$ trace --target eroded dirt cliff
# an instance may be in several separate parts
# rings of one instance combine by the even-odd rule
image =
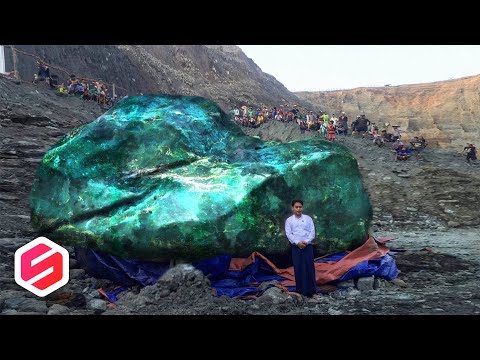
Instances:
[[[363,112],[371,120],[378,124],[388,123],[392,125],[398,125],[408,132],[407,137],[416,134],[422,135],[428,139],[432,145],[461,151],[467,142],[479,143],[480,135],[480,76],[473,76],[460,79],[420,84],[393,86],[387,86],[376,88],[359,88],[346,90],[323,92],[299,92],[298,95],[330,113],[338,113],[344,110],[352,121],[356,115]]]

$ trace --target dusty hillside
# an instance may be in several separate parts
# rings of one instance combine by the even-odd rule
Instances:
[[[80,78],[100,79],[108,83],[115,83],[119,94],[162,93],[189,95],[199,95],[213,100],[225,109],[233,105],[272,106],[284,101],[290,103],[305,104],[302,100],[288,90],[271,75],[263,73],[261,69],[236,46],[227,45],[51,45],[15,45],[18,68],[21,79],[30,81],[37,70],[36,58],[24,53],[35,55],[58,68],[51,71],[57,74],[65,81],[72,72]],[[5,52],[7,72],[13,69],[13,60],[11,48],[7,47]]]
[[[383,123],[397,124],[409,132],[425,136],[431,143],[443,148],[462,150],[466,142],[478,143],[480,136],[480,75],[453,80],[413,85],[389,86],[377,88],[359,88],[348,90],[321,92],[299,92],[297,95],[330,112],[346,111],[351,120],[358,114],[363,111],[370,120]]]

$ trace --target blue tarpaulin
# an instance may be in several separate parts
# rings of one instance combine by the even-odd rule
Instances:
[[[194,263],[195,267],[203,272],[209,279],[218,296],[226,295],[230,297],[257,295],[258,285],[263,282],[274,280],[285,283],[285,287],[290,291],[295,291],[294,283],[292,287],[292,276],[284,275],[288,272],[276,268],[268,259],[259,254],[244,268],[232,270],[232,257],[227,255],[213,257]],[[76,257],[81,267],[85,269],[87,273],[94,277],[108,279],[121,286],[129,286],[138,285],[145,286],[155,284],[158,280],[168,269],[170,264],[130,259],[122,259],[110,255],[106,255],[94,250],[81,248],[76,248]],[[347,280],[356,278],[374,276],[389,280],[396,278],[399,272],[394,258],[383,248],[382,256],[374,259],[362,260],[366,255],[358,256],[356,263],[354,253],[343,252],[316,259],[316,272],[320,268],[322,273],[330,267],[335,270],[335,266],[345,269],[340,271],[341,275],[328,275],[334,279],[322,284],[334,285]],[[316,282],[319,283],[319,275]],[[238,261],[243,259],[233,259]],[[351,266],[347,264],[356,264]]]

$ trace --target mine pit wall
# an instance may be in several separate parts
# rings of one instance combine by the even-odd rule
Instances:
[[[467,142],[478,143],[480,136],[480,76],[471,76],[459,79],[422,84],[391,86],[322,92],[300,92],[296,94],[330,113],[339,113],[344,110],[349,118],[349,125],[355,119],[356,115],[364,113],[368,119],[377,123],[382,128],[383,124],[398,125],[405,131],[404,138],[409,139],[416,135],[424,136],[431,146],[458,151],[462,151]],[[390,126],[387,131],[392,131]]]

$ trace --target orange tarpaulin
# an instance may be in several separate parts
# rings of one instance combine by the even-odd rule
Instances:
[[[384,256],[389,252],[389,248],[383,243],[378,241],[371,236],[365,243],[356,249],[350,252],[343,258],[337,262],[327,262],[315,263],[316,281],[316,285],[322,285],[339,278],[349,270],[360,263],[367,260],[378,259]],[[253,252],[248,258],[231,258],[229,270],[234,271],[240,271],[255,261],[255,257],[257,256],[264,260],[277,274],[289,280],[282,282],[283,286],[295,286],[294,271],[292,266],[285,269],[278,268],[269,260],[263,255],[257,252]]]

